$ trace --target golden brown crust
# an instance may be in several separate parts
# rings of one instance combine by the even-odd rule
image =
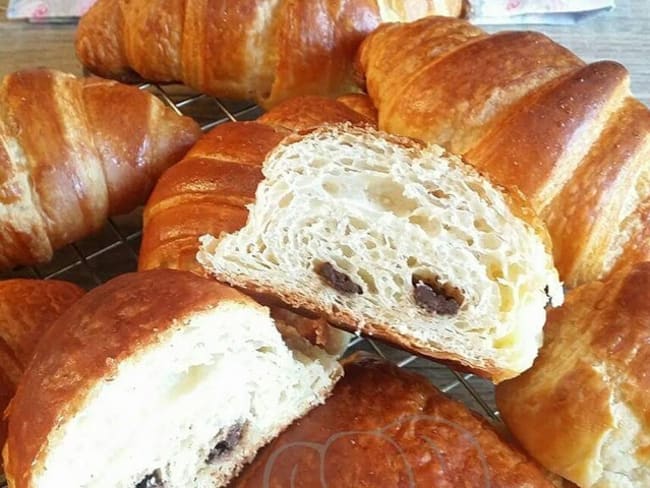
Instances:
[[[80,80],[60,72],[45,70],[28,70],[14,73],[4,78],[0,87],[0,220],[0,269],[48,261],[56,249],[99,230],[108,216],[128,212],[144,202],[159,175],[180,158],[201,133],[198,125],[189,118],[178,116],[148,92],[97,78]]]
[[[101,155],[109,194],[109,215],[118,215],[129,211],[145,202],[158,178],[168,168],[179,161],[200,137],[202,133],[197,123],[189,117],[180,117],[148,92],[131,87],[94,78],[83,79],[84,102],[94,144]]]
[[[529,32],[504,32],[466,43],[429,63],[402,87],[399,97],[394,96],[383,106],[379,105],[381,122],[390,132],[419,138],[428,142],[435,142],[446,147],[455,154],[464,154],[471,146],[473,141],[480,139],[492,122],[501,115],[503,110],[530,91],[580,65],[580,61],[576,57],[541,34]],[[426,104],[416,105],[403,103],[415,98],[427,100]],[[445,114],[444,118],[430,119],[430,113]],[[412,132],[414,127],[418,128],[417,133]],[[476,77],[477,69],[482,74]],[[464,130],[454,130],[460,126]]]
[[[357,0],[342,2],[323,0],[196,0],[184,2],[177,0],[99,0],[80,21],[76,41],[77,54],[84,65],[96,74],[121,79],[132,76],[133,71],[154,82],[180,81],[204,93],[229,98],[253,98],[268,108],[290,97],[309,94],[334,96],[350,91],[354,86],[351,74],[354,55],[363,37],[378,26],[384,16],[389,20],[408,20],[433,14],[458,16],[461,10],[461,0],[434,1],[416,0]]]
[[[647,468],[649,464],[647,435],[650,430],[650,399],[648,395],[650,372],[650,303],[646,294],[650,287],[650,263],[644,262],[619,271],[607,280],[584,285],[570,292],[564,306],[550,312],[545,331],[545,343],[533,367],[522,375],[497,387],[497,402],[504,420],[527,451],[549,469],[581,485],[592,485],[599,478],[597,463],[609,470],[600,445],[613,428],[623,430],[630,428],[616,417],[622,414],[614,409],[614,402],[623,402],[637,418],[641,431],[633,435],[636,452],[625,452],[625,458]]]
[[[377,110],[369,96],[362,94],[351,93],[338,97],[337,100],[351,109],[367,118],[367,122],[373,127],[377,127],[378,117]]]
[[[245,206],[253,201],[257,185],[262,179],[261,166],[266,154],[283,138],[285,134],[268,126],[253,122],[244,122],[220,125],[204,136],[182,161],[165,173],[156,186],[145,208],[143,220],[143,234],[138,266],[140,270],[164,267],[190,270],[203,275],[202,268],[196,263],[195,256],[198,249],[198,237],[208,233],[218,235],[224,232],[234,232],[245,224],[248,213]]]
[[[383,24],[364,40],[357,54],[355,69],[357,81],[365,87],[376,107],[381,107],[395,95],[396,91],[402,90],[404,81],[413,77],[422,67],[422,56],[441,56],[467,42],[487,35],[481,29],[461,20],[432,17],[405,24],[399,23]],[[400,73],[399,77],[385,77],[386,72],[393,69]]]
[[[604,262],[611,248],[615,248],[620,237],[625,231],[620,215],[630,218],[626,213],[643,214],[643,200],[626,210],[630,191],[636,191],[640,173],[647,170],[650,153],[650,111],[637,100],[628,98],[620,109],[610,119],[571,178],[567,180],[563,188],[558,192],[546,211],[545,219],[558,250],[556,261],[560,273],[572,276],[574,282],[586,282],[595,277],[602,278],[607,266]],[[646,247],[640,254],[635,262],[650,258]],[[640,225],[641,232],[649,232],[647,220]],[[626,244],[624,239],[621,245],[629,246],[633,239],[631,235]],[[639,197],[643,199],[644,190],[638,189]]]
[[[78,141],[78,134],[87,135],[86,121],[82,111],[83,104],[81,85],[75,78],[44,70],[18,71],[5,77],[0,88],[0,140],[8,151],[15,143],[20,147],[22,154],[12,151],[6,173],[2,177],[2,186],[16,192],[5,204],[16,204],[27,198],[34,202],[16,217],[6,213],[0,222],[0,267],[5,269],[17,264],[28,264],[49,259],[53,248],[61,247],[68,236],[71,242],[100,228],[108,211],[107,193],[102,172],[91,145]],[[12,239],[12,235],[18,235],[33,226],[37,228],[33,234],[24,237],[34,242],[22,249],[20,241]],[[30,184],[28,190],[19,187],[26,166]],[[69,105],[75,108],[64,112],[59,104]],[[67,123],[77,126],[74,130],[68,130]],[[81,163],[88,161],[87,167]]]
[[[541,34],[532,32],[503,32],[490,35],[462,20],[437,17],[413,23],[382,26],[365,39],[358,54],[358,72],[379,111],[379,129],[440,144],[459,154],[498,184],[509,188],[516,186],[529,198],[534,208],[548,224],[561,277],[570,287],[606,276],[619,258],[627,263],[650,258],[650,249],[642,243],[649,222],[644,211],[650,198],[650,189],[642,170],[650,154],[650,111],[630,97],[628,72],[617,63],[605,61],[587,65],[573,54]],[[621,191],[633,187],[635,192]]]
[[[373,111],[372,103],[366,95],[350,94],[339,98],[335,101],[316,96],[306,96],[294,98],[281,103],[260,117],[257,121],[264,124],[293,131],[305,130],[327,124],[347,122],[355,124],[366,124],[376,126],[376,115]]]
[[[614,264],[612,274],[629,267],[634,264],[648,259],[650,255],[650,198],[648,198],[640,204],[634,216],[638,218],[638,226],[631,232],[628,240]]]
[[[124,23],[122,10],[119,6],[119,1],[98,1],[83,17],[79,27],[76,42],[77,55],[85,66],[92,69],[93,73],[103,77],[116,79],[123,81],[130,73],[126,53],[124,36],[116,28]]]
[[[117,43],[122,43],[124,57],[121,61],[124,67],[127,59],[143,60],[132,67],[143,77],[158,80],[162,82],[171,82],[180,80],[182,69],[182,59],[166,55],[169,51],[179,50],[183,37],[183,28],[185,21],[184,0],[149,0],[146,4],[142,3],[134,5],[130,8],[100,8],[95,12],[87,14],[96,16],[94,22],[88,22],[95,28],[99,24],[109,25],[104,16],[118,15],[112,22],[124,24],[123,38],[116,36],[112,40]],[[219,56],[222,50],[211,52],[212,56]],[[155,57],[155,64],[144,61]],[[93,46],[87,46],[88,52],[92,54]],[[154,34],[157,42],[149,42]],[[130,78],[132,72],[128,71],[124,74]],[[117,0],[113,4],[124,3]]]
[[[270,91],[260,97],[261,104],[268,107],[294,96],[314,94],[319,95],[337,96],[355,89],[351,74],[351,64],[357,49],[364,37],[380,24],[381,19],[376,0],[357,0],[336,5],[328,0],[291,1],[281,2],[278,10],[277,29],[275,37],[277,62]]]
[[[24,369],[31,358],[36,344],[47,326],[51,323],[85,293],[83,289],[72,283],[54,280],[10,279],[0,281],[0,342],[11,350],[19,366]]]
[[[202,92],[229,98],[251,98],[255,96],[258,83],[257,78],[259,67],[247,62],[250,55],[257,55],[248,51],[248,29],[242,27],[254,25],[257,16],[256,5],[252,2],[237,0],[194,0],[185,2],[179,7],[185,9],[185,19],[182,43],[169,57],[180,57],[182,61],[181,75],[182,81]],[[145,4],[141,8],[148,9],[148,3],[135,1],[123,6],[125,10],[132,8],[133,4]],[[139,63],[147,63],[151,57],[141,57]],[[263,62],[267,67],[273,60],[267,58]],[[213,91],[214,86],[219,87],[219,92]],[[164,62],[166,56],[161,58]]]
[[[503,487],[548,487],[552,486],[532,461],[502,440],[487,422],[458,403],[449,399],[431,385],[425,378],[372,358],[358,356],[347,362],[344,376],[325,405],[318,407],[290,427],[262,451],[231,486],[240,488],[266,486],[273,488],[292,486],[307,488],[321,486],[321,469],[328,486],[380,486],[388,488],[405,486],[466,487],[484,486]]]
[[[610,107],[610,99],[617,94],[622,83],[627,77],[627,71],[621,66],[612,62],[601,62],[586,66],[572,72],[556,81],[530,93],[498,123],[494,124],[482,142],[474,146],[466,155],[476,167],[487,172],[503,184],[516,185],[527,195],[539,196],[548,176],[554,172],[561,156],[575,142],[571,138],[581,125],[588,123],[596,125],[601,112]],[[534,153],[535,164],[525,164],[533,160],[529,152]],[[542,207],[547,202],[536,202]],[[549,139],[553,141],[553,145],[548,144]],[[563,110],[555,109],[561,105]]]
[[[34,354],[33,360],[25,373],[10,407],[9,433],[5,456],[7,476],[16,488],[28,487],[33,473],[44,468],[40,463],[47,447],[48,436],[61,420],[75,415],[82,407],[90,390],[97,382],[110,377],[122,360],[155,345],[166,334],[170,334],[180,321],[193,314],[216,306],[225,301],[234,301],[255,305],[252,300],[230,288],[187,272],[168,270],[155,270],[122,275],[91,291],[60,317],[44,336]]]
[[[37,344],[49,326],[76,301],[84,294],[84,290],[71,283],[54,280],[11,279],[0,281],[0,411],[4,411],[15,392],[17,384],[33,354]],[[0,423],[0,445],[4,445],[6,438],[6,423],[4,419]]]

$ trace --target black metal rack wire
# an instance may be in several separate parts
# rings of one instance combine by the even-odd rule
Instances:
[[[0,279],[23,277],[47,279],[55,278],[74,282],[88,290],[122,273],[134,271],[137,265],[137,255],[140,243],[142,208],[130,214],[110,219],[98,234],[68,246],[57,252],[51,262],[40,266],[19,268],[0,275]],[[391,347],[375,339],[356,337],[348,348],[349,353],[360,350],[373,352],[401,367],[416,371],[428,377],[439,389],[477,411],[494,423],[501,422],[495,406],[492,384],[474,375],[460,373],[444,365],[418,357]],[[252,120],[263,112],[255,105],[230,102],[188,92],[186,88],[175,85],[142,84],[140,88],[152,92],[177,113],[195,117],[205,132],[220,124],[232,121]]]

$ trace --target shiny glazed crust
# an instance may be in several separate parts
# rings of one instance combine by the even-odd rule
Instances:
[[[84,294],[84,290],[71,283],[53,280],[10,279],[0,281],[0,411],[4,411],[14,394],[18,383],[33,354],[35,348],[49,326],[76,301]],[[4,445],[6,438],[6,423],[3,418],[0,428],[0,445]]]
[[[357,0],[342,2],[327,0],[221,0],[184,2],[179,0],[100,0],[82,17],[77,34],[76,47],[78,56],[84,65],[99,75],[121,79],[133,79],[136,73],[145,79],[162,82],[179,81],[208,94],[231,98],[253,98],[267,108],[295,95],[338,95],[352,89],[351,67],[355,52],[362,39],[382,21],[412,20],[428,15],[460,15],[462,0]]]
[[[199,126],[190,118],[178,116],[150,93],[111,81],[96,78],[78,79],[71,75],[44,69],[36,69],[17,72],[6,76],[0,85],[0,270],[49,261],[55,250],[101,229],[108,216],[125,213],[144,203],[157,179],[163,171],[179,160],[200,135]]]
[[[345,364],[345,374],[326,403],[296,422],[264,449],[233,484],[231,488],[262,487],[277,488],[291,486],[310,488],[324,486],[319,478],[321,471],[328,486],[380,486],[388,488],[407,486],[464,487],[488,486],[499,487],[549,487],[553,486],[530,459],[500,438],[488,423],[459,403],[446,397],[421,376],[401,370],[394,365],[373,358],[356,356]]]
[[[553,243],[555,259],[562,279],[571,287],[604,277],[613,270],[650,257],[649,230],[650,187],[647,183],[650,173],[650,111],[630,95],[628,70],[615,62],[605,61],[587,64],[563,47],[538,32],[501,32],[490,35],[463,20],[432,17],[411,23],[383,25],[366,38],[358,53],[357,75],[378,108],[380,129],[442,145],[505,187],[518,187],[530,200],[534,209],[547,224]]]

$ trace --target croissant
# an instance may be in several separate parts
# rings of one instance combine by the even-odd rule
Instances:
[[[563,307],[550,311],[546,326],[544,345],[532,368],[520,376],[496,387],[496,401],[502,418],[520,444],[545,467],[583,488],[629,488],[650,486],[650,460],[647,454],[650,448],[650,395],[648,390],[650,374],[650,302],[647,297],[650,286],[650,262],[641,262],[620,270],[604,280],[586,284],[570,291]]]
[[[283,341],[266,309],[235,290],[184,271],[154,270],[146,272],[124,274],[94,289],[70,307],[44,334],[8,408],[8,438],[3,453],[10,488],[221,488],[268,442],[296,419],[326,399],[342,372],[336,360],[304,341]]]
[[[210,95],[232,98],[251,98],[267,108],[289,97],[306,94],[336,95],[348,92],[354,86],[351,67],[355,52],[362,39],[382,21],[411,20],[428,15],[460,15],[463,0],[353,0],[342,2],[338,0],[214,0],[210,1],[146,0],[99,0],[80,21],[76,41],[77,54],[83,64],[94,73],[110,78],[133,79],[136,74],[148,80],[162,82],[179,81]]]
[[[248,212],[246,206],[254,200],[256,187],[262,178],[261,166],[267,153],[292,131],[297,131],[326,123],[345,122],[375,125],[373,106],[367,98],[361,95],[341,96],[341,102],[312,96],[300,97],[283,102],[254,122],[234,122],[218,126],[205,136],[193,147],[182,161],[165,172],[158,182],[144,210],[142,242],[137,266],[140,271],[159,268],[169,268],[189,271],[202,276],[208,275],[195,258],[199,248],[199,237],[206,234],[217,235],[236,231],[246,223]],[[288,324],[313,343],[325,346],[331,352],[340,352],[346,340],[337,332],[333,332],[324,321],[305,318],[286,310],[273,307],[272,312],[278,326]]]
[[[611,271],[650,257],[650,159],[650,111],[630,94],[628,72],[619,64],[609,61],[586,64],[568,50],[537,32],[503,32],[490,35],[464,21],[435,17],[408,24],[383,25],[364,41],[358,54],[358,72],[378,109],[380,129],[441,144],[502,185],[520,187],[548,226],[553,241],[555,262],[566,285],[573,286],[606,276]]]
[[[290,426],[259,453],[232,484],[232,488],[340,487],[423,488],[487,488],[554,488],[550,477],[519,449],[497,434],[491,425],[464,406],[442,394],[426,378],[369,355],[358,353],[344,360],[345,374],[327,401]]]
[[[0,281],[0,412],[3,412],[14,395],[18,383],[43,333],[64,311],[85,293],[82,289],[71,283],[53,280],[12,279]],[[6,438],[6,424],[3,420],[0,424],[0,445],[4,445]]]
[[[49,70],[31,70],[14,73],[4,78],[0,87],[0,269],[45,262],[51,259],[54,250],[99,230],[109,215],[126,213],[145,201],[159,175],[168,167],[179,160],[201,134],[198,124],[188,118],[178,116],[152,95],[139,89],[100,79],[77,79],[71,75]]]

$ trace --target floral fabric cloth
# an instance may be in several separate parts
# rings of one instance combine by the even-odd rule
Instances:
[[[610,9],[614,7],[614,0],[470,0],[471,8],[470,20],[478,24],[516,24],[523,23],[534,24],[562,24],[573,23],[599,12]],[[78,17],[88,10],[95,0],[10,0],[7,14],[7,18],[25,18],[42,21],[55,18],[68,17]]]
[[[615,0],[470,0],[471,7],[470,14],[470,20],[477,24],[572,24],[598,13],[614,8]]]
[[[11,19],[25,18],[35,20],[42,20],[54,18],[69,17],[78,17],[84,14],[96,0],[10,0],[7,12],[7,17]]]

